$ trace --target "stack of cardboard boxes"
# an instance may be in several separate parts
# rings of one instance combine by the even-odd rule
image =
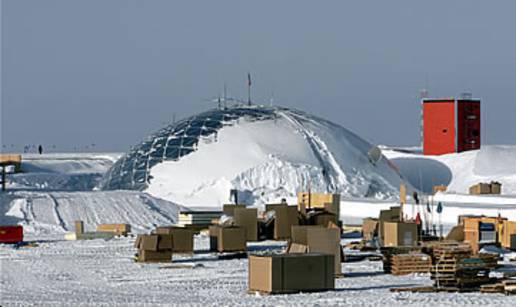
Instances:
[[[254,242],[258,241],[258,212],[256,208],[235,208],[233,213],[234,221],[235,226],[241,227],[245,229],[246,239],[247,242]]]
[[[494,194],[501,194],[501,183],[492,181],[491,183],[479,183],[474,185],[469,188],[470,195]]]
[[[298,195],[298,207],[300,212],[305,215],[308,209],[321,209],[325,211],[333,214],[337,216],[337,219],[340,215],[340,194],[333,194],[313,193],[300,192]]]
[[[138,254],[137,259],[138,262],[169,262],[172,260],[173,248],[173,239],[172,235],[160,234],[146,234],[142,235],[138,235],[135,242],[135,246],[138,250]]]
[[[194,249],[194,230],[190,228],[179,227],[171,226],[162,226],[157,228],[151,233],[161,235],[172,235],[172,251],[176,253],[193,253]]]
[[[195,230],[187,228],[170,226],[161,226],[153,230],[151,234],[146,234],[138,235],[134,245],[138,250],[138,255],[137,260],[140,262],[170,262],[172,258],[173,253],[193,253],[194,249],[193,239],[194,231]]]
[[[296,206],[289,206],[286,204],[267,204],[266,207],[266,212],[274,211],[273,229],[272,234],[272,239],[277,240],[286,240],[290,239],[291,235],[291,227],[299,224],[298,211]]]
[[[334,273],[339,276],[342,274],[341,266],[342,256],[342,249],[340,243],[340,229],[336,228],[326,228],[319,225],[312,225],[310,226],[293,226],[291,231],[292,235],[289,245],[287,249],[287,253],[297,254],[298,253],[322,253],[334,255]]]

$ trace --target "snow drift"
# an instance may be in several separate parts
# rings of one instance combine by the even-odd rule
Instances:
[[[57,192],[34,192],[18,191],[0,196],[0,224],[19,224],[24,226],[25,233],[36,236],[39,238],[58,235],[62,236],[63,232],[74,231],[74,220],[84,220],[86,231],[94,231],[97,225],[103,223],[127,223],[131,224],[134,232],[145,232],[159,225],[170,225],[177,222],[178,213],[181,207],[173,203],[153,197],[145,193],[134,191]]]
[[[387,148],[383,148],[383,153],[397,166],[404,177],[414,186],[427,193],[432,193],[432,186],[442,184],[448,186],[448,191],[465,194],[469,193],[469,187],[477,183],[495,181],[502,183],[502,195],[512,195],[516,194],[516,146],[512,145],[485,145],[479,150],[470,151],[437,156],[426,156],[419,154],[403,152]]]

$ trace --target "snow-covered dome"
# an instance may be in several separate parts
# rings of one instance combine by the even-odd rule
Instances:
[[[228,201],[230,188],[240,190],[239,198],[247,203],[257,204],[295,196],[300,191],[335,192],[352,197],[392,198],[396,195],[401,179],[399,174],[389,161],[378,153],[376,157],[370,153],[373,146],[350,131],[336,124],[296,110],[278,107],[248,106],[238,106],[230,108],[210,110],[190,117],[163,128],[132,149],[115,163],[102,179],[101,188],[106,190],[121,189],[144,190],[152,195],[182,204],[200,206],[219,205]]]

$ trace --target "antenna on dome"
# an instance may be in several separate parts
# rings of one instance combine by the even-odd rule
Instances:
[[[225,82],[224,84],[223,100],[224,105],[224,109],[228,108],[227,107],[227,86]]]
[[[250,107],[251,103],[251,83],[252,85],[251,80],[251,75],[249,72],[248,75],[247,82],[248,88],[248,104]]]

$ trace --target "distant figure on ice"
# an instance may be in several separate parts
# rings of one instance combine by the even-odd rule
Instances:
[[[43,150],[43,149],[42,145],[39,145],[38,147],[38,151],[40,155],[42,154]]]

